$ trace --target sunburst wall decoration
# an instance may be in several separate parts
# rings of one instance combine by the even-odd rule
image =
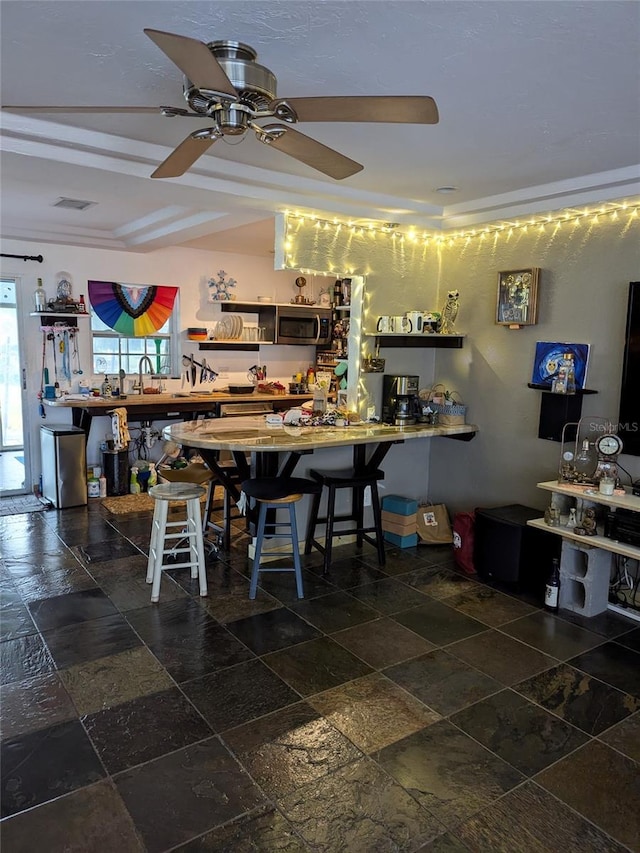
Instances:
[[[114,282],[95,281],[89,280],[88,285],[88,293],[91,306],[99,318],[108,326],[123,335],[141,337],[156,333],[167,321],[172,313],[178,288],[166,286],[141,286],[125,285]]]

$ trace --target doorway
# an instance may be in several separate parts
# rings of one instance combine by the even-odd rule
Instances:
[[[28,425],[25,420],[26,406],[26,380],[21,349],[19,292],[20,288],[20,279],[16,277],[1,277],[0,282],[0,496],[24,494],[32,490],[32,480],[28,439]]]

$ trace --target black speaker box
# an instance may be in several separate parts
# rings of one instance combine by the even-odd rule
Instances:
[[[528,520],[541,517],[542,511],[517,504],[493,508],[476,508],[474,539],[474,562],[476,571],[480,577],[515,585],[518,589],[529,591],[541,597],[552,565],[552,559],[561,555],[561,537],[526,525]]]

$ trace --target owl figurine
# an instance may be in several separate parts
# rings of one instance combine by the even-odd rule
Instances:
[[[440,323],[439,333],[444,334],[455,334],[455,323],[459,308],[459,290],[449,290],[446,303],[442,310],[442,315]]]

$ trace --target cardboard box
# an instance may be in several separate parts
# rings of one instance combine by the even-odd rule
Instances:
[[[395,533],[401,536],[409,535],[417,532],[417,515],[413,514],[408,516],[399,515],[399,514],[382,511],[382,527],[383,531],[387,531]]]
[[[418,537],[416,533],[403,536],[390,532],[383,532],[383,538],[387,541],[401,548],[407,548],[417,546],[418,542]]]
[[[416,513],[418,508],[418,504],[416,500],[396,495],[386,495],[382,500],[382,509],[386,511],[398,514],[404,516],[408,516]]]

